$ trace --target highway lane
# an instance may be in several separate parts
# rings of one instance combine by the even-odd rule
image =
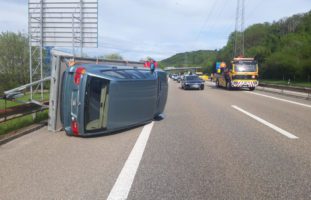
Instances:
[[[261,96],[256,96],[244,91],[230,91],[215,88],[209,83],[204,91],[191,90],[187,91],[181,90],[176,82],[170,81],[169,96],[164,119],[155,122],[127,199],[311,199],[311,189],[311,108],[296,105]],[[113,135],[85,139],[65,136],[63,132],[59,134],[48,133],[45,128],[4,145],[0,146],[0,199],[106,199],[114,185],[143,127],[137,128]],[[297,140],[290,139],[233,108],[233,104],[299,137]],[[258,93],[311,105],[310,101],[262,92]]]
[[[54,133],[48,132],[46,127],[37,131],[17,139],[4,145],[0,146],[0,199],[77,199],[102,199],[108,195],[114,183],[141,131],[142,127],[137,128],[124,132],[102,137],[87,138],[67,137],[64,132],[58,133]]]
[[[128,199],[310,199],[311,178],[310,135],[310,127],[311,111],[304,108],[295,107],[265,98],[256,98],[242,91],[227,91],[222,89],[208,88],[204,91],[185,91],[178,89],[177,83],[171,82],[170,93],[166,114],[167,118],[160,124],[156,124],[154,128]],[[283,136],[232,108],[234,103],[282,127],[296,133],[295,129],[300,130],[297,134],[300,138],[296,140],[291,140]],[[304,119],[302,127],[290,129],[291,125],[297,126],[295,118]],[[284,112],[288,115],[292,113],[293,118],[283,118]],[[298,100],[309,105],[308,101]],[[271,112],[276,114],[271,116]],[[172,124],[177,124],[173,128]]]

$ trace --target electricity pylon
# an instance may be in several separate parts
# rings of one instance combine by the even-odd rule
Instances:
[[[235,32],[234,51],[234,57],[243,56],[244,56],[244,26],[245,8],[245,0],[237,0],[236,16],[235,25]]]

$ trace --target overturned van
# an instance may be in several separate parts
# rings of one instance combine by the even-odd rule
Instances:
[[[161,70],[150,71],[150,69],[124,66],[113,66],[98,64],[79,64],[67,68],[63,74],[61,88],[60,109],[61,121],[65,130],[68,135],[83,136],[88,136],[109,133],[129,128],[146,123],[152,120],[163,112],[166,104],[168,88],[167,77],[165,72]]]

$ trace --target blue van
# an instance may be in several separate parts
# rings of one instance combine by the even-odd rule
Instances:
[[[97,64],[78,64],[67,68],[63,74],[62,81],[62,88],[60,104],[61,121],[67,135],[82,136],[90,136],[114,132],[150,122],[164,111],[167,98],[168,89],[168,85],[166,73],[161,70],[150,71],[150,69],[124,66],[113,66]]]

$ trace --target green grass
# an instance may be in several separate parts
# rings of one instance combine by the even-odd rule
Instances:
[[[15,102],[13,101],[8,101],[7,99],[6,104],[7,104],[6,106],[7,108],[12,107],[17,105],[21,105],[22,103]],[[19,98],[18,99],[18,100],[25,101],[29,101],[30,97],[30,94],[27,94]],[[39,101],[41,101],[41,94],[37,94],[37,93],[33,95],[33,99]],[[0,110],[4,109],[5,107],[5,100],[1,99],[0,100]],[[45,92],[47,93],[44,93],[43,98],[44,100],[48,100],[49,98],[49,92]]]
[[[46,111],[38,112],[36,115],[35,119],[33,119],[32,114],[28,115],[18,118],[2,123],[0,123],[0,135],[2,135],[15,130],[31,125],[31,124],[39,122],[48,118],[48,110],[44,110]],[[6,106],[7,108],[12,107],[18,105],[22,105],[22,103],[15,102],[11,101],[6,101]],[[31,95],[27,94],[17,99],[23,101],[29,101]],[[1,99],[0,100],[0,110],[3,110],[5,107],[5,100]],[[33,99],[40,101],[41,99],[41,94],[33,94]],[[45,92],[47,93],[44,93],[44,100],[48,100],[49,98],[49,92]]]
[[[288,81],[278,80],[260,80],[260,83],[272,84],[281,85],[288,85]],[[290,86],[295,86],[306,87],[310,87],[311,89],[311,82],[295,82],[291,81]]]
[[[17,130],[24,127],[31,125],[31,124],[39,122],[43,120],[48,119],[48,110],[43,110],[45,111],[39,112],[37,113],[35,119],[33,119],[32,114],[28,115],[5,122],[0,124],[0,135],[2,135],[12,131]]]

